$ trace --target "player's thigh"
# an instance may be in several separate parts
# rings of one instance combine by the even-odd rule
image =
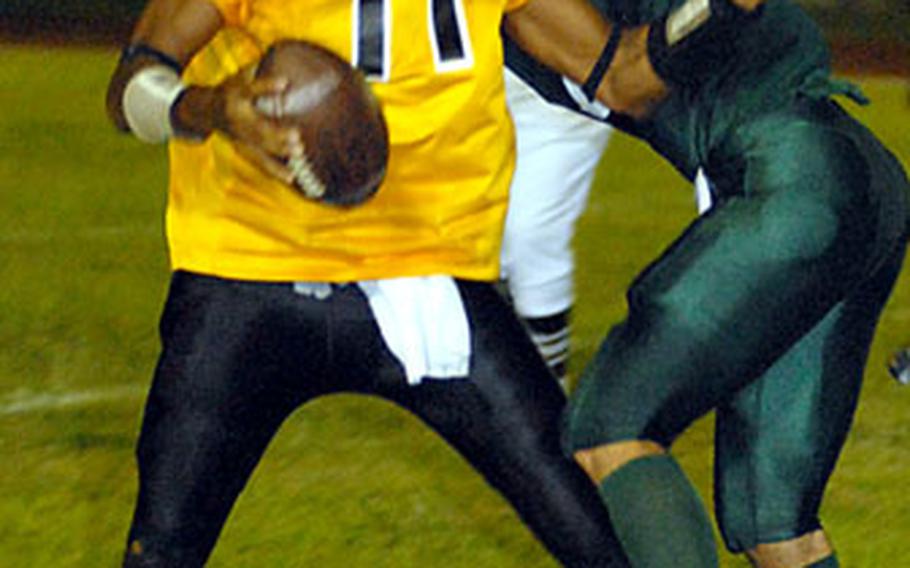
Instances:
[[[259,409],[258,403],[264,398],[284,401],[275,410],[296,406],[321,388],[315,372],[325,367],[327,350],[325,308],[308,299],[295,295],[290,285],[234,281],[177,271],[173,277],[160,325],[162,348],[149,397],[150,410],[176,416],[209,416],[226,420],[241,420],[249,413]]]
[[[747,125],[732,148],[728,172],[707,172],[718,182],[720,199],[714,208],[696,222],[635,281],[628,294],[629,312],[627,320],[613,329],[580,383],[569,414],[572,450],[625,439],[648,438],[667,445],[693,421],[763,373],[881,264],[904,239],[905,224],[893,222],[906,207],[900,192],[883,186],[880,159],[864,150],[855,123],[834,108],[823,104],[763,118]]]
[[[900,268],[903,251],[901,247],[876,275],[841,302],[814,328],[800,340],[759,378],[718,408],[716,423],[715,497],[718,521],[727,546],[734,551],[746,550],[758,544],[791,539],[819,528],[818,512],[824,489],[848,433],[856,406],[869,349],[877,322]]]
[[[489,284],[461,282],[460,286],[471,326],[473,351],[470,375],[464,379],[426,380],[394,397],[398,402],[412,411],[438,432],[495,488],[507,499],[521,517],[559,560],[570,566],[611,566],[612,536],[608,515],[600,503],[594,486],[573,460],[562,453],[559,437],[559,422],[565,398],[509,307]]]
[[[861,245],[849,240],[846,246],[832,245],[839,238],[824,233],[837,230],[837,218],[814,218],[807,221],[784,205],[760,198],[737,197],[726,200],[700,219],[634,282],[628,293],[629,314],[626,321],[613,328],[586,371],[573,397],[570,413],[570,438],[573,451],[613,441],[644,438],[668,445],[689,424],[761,374],[846,294]],[[822,229],[822,244],[810,235],[812,231]]]
[[[538,225],[552,219],[577,217],[584,205],[597,167],[609,137],[610,127],[594,120],[550,105],[541,99],[538,104],[543,106],[539,109],[533,109],[533,115],[516,123],[516,141],[517,155],[510,196],[510,206],[519,207],[515,215],[510,210],[511,224],[517,227],[527,227],[529,222],[536,220]]]
[[[502,481],[499,477],[508,471],[501,466],[507,462],[526,472],[541,460],[561,463],[566,461],[559,446],[559,421],[565,402],[565,397],[513,311],[491,283],[456,281],[461,294],[470,329],[471,341],[471,358],[468,376],[437,379],[426,377],[417,385],[409,385],[397,365],[398,373],[387,373],[389,379],[377,384],[376,393],[395,401],[416,414],[467,456],[474,466]],[[389,356],[379,353],[370,366],[384,368]]]
[[[516,129],[517,160],[510,193],[510,205],[505,232],[506,247],[519,246],[523,243],[544,243],[554,238],[569,242],[575,222],[585,206],[590,186],[611,130],[609,126],[547,102],[517,78],[509,82],[509,106]]]
[[[610,132],[607,125],[547,102],[521,81],[507,73],[508,102],[516,127],[517,160],[510,190],[510,200],[504,231],[501,256],[503,277],[507,280],[516,309],[523,317],[542,317],[563,311],[572,305],[574,260],[571,245],[576,223],[586,205],[594,176]]]
[[[208,552],[236,497],[281,423],[294,408],[312,394],[298,373],[310,364],[319,369],[323,342],[317,329],[304,327],[292,307],[276,299],[280,297],[293,301],[290,286],[280,290],[278,286],[235,282],[178,272],[174,276],[161,323],[162,351],[146,405],[137,451],[140,479],[140,492],[132,530],[133,538],[158,543],[169,553],[189,555],[181,560],[191,566]],[[279,318],[278,313],[291,314],[290,319]]]
[[[442,380],[426,380],[421,384],[429,387],[406,390],[409,405],[447,436],[453,436],[457,444],[494,443],[499,451],[519,454],[532,445],[536,454],[542,451],[560,454],[558,442],[558,423],[565,401],[565,397],[510,307],[489,283],[458,281],[471,331],[472,358],[468,377]],[[451,404],[451,397],[462,399],[462,404]],[[459,423],[466,416],[471,416],[470,423]],[[424,395],[424,391],[432,391],[432,395]]]

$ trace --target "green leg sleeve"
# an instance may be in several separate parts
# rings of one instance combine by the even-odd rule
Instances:
[[[839,563],[835,555],[832,555],[810,565],[808,568],[839,568]]]
[[[667,454],[637,459],[621,467],[601,483],[600,492],[611,513],[617,534],[632,565],[638,568],[665,568],[669,566],[684,566],[688,568],[717,567],[718,559],[710,520],[699,497],[674,459]]]

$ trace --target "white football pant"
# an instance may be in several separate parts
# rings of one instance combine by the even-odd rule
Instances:
[[[515,124],[517,143],[517,163],[512,183],[502,251],[502,276],[506,281],[517,313],[524,318],[544,317],[569,310],[574,301],[572,240],[576,222],[586,205],[595,170],[607,143],[611,130],[608,125],[547,102],[510,71],[505,70],[505,80],[508,106]]]

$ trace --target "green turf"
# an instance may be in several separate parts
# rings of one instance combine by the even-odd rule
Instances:
[[[168,275],[162,233],[165,174],[164,151],[112,133],[103,115],[103,89],[116,56],[108,51],[0,47],[0,372],[0,567],[114,567],[119,557],[136,487],[132,447],[141,411],[142,393],[155,360],[157,317]],[[210,565],[220,567],[359,566],[529,567],[554,565],[506,506],[459,458],[405,414],[380,401],[343,396],[321,400],[293,416],[275,442],[232,516]],[[910,499],[902,486],[909,466],[910,427],[905,419],[910,389],[900,389],[883,375],[886,353],[910,337],[910,296],[905,276],[886,314],[875,346],[857,425],[832,484],[823,513],[847,566],[878,567],[906,557],[904,539],[910,520]],[[624,285],[692,218],[691,190],[638,142],[618,137],[607,152],[590,209],[582,221],[577,242],[581,267],[576,333],[580,360],[590,355],[609,323],[622,317]],[[859,112],[907,162],[910,154],[907,84],[879,80],[864,82],[877,105]],[[681,440],[677,452],[707,497],[710,483],[710,425],[705,421]],[[724,566],[745,566],[741,561],[727,559]]]

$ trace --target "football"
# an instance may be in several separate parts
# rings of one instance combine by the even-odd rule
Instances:
[[[305,41],[283,40],[272,45],[258,62],[256,77],[285,77],[289,86],[278,96],[261,97],[256,103],[260,111],[283,124],[297,128],[304,146],[304,156],[287,160],[287,165],[294,175],[294,186],[308,198],[333,205],[351,206],[363,203],[375,194],[385,175],[389,151],[388,132],[380,104],[362,74],[339,56],[327,49]]]

